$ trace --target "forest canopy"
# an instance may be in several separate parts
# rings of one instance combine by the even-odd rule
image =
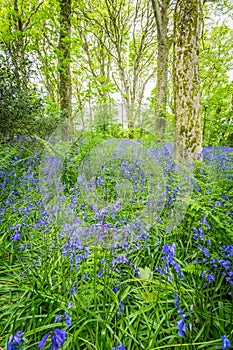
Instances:
[[[200,100],[198,110],[201,131],[194,130],[190,122],[186,129],[189,140],[192,133],[200,134],[199,145],[223,145],[232,144],[233,85],[232,81],[233,51],[232,5],[230,1],[196,1],[150,0],[113,0],[89,1],[53,0],[12,1],[2,0],[0,7],[0,73],[1,77],[0,98],[0,119],[1,133],[6,136],[37,133],[46,136],[61,118],[79,118],[81,123],[88,128],[100,123],[99,111],[101,107],[110,118],[103,117],[104,124],[113,122],[124,129],[140,128],[154,134],[158,140],[173,140],[175,135],[184,135],[176,114],[176,85],[181,86],[184,76],[177,80],[174,72],[178,72],[175,49],[184,32],[177,30],[180,16],[178,12],[189,5],[195,19],[199,16],[196,33],[196,47],[193,53],[199,59],[196,67],[198,86],[192,87],[192,91],[199,90]],[[185,15],[181,21],[186,21],[186,29],[192,20]],[[187,77],[195,73],[185,71]],[[184,68],[186,63],[181,59],[180,63]],[[182,97],[187,89],[183,88]],[[191,89],[187,94],[190,98]],[[193,66],[187,62],[187,67]]]

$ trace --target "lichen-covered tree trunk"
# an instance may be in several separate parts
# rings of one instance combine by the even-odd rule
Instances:
[[[199,41],[201,28],[203,0],[177,0],[174,16],[174,44],[173,75],[174,99],[175,123],[175,156],[180,159],[181,153],[188,151],[189,158],[197,159],[202,150],[202,130],[201,111],[198,60]]]
[[[71,75],[70,62],[71,54],[70,56],[71,34],[71,0],[59,0],[60,6],[60,28],[58,59],[59,84],[59,101],[61,113],[64,118],[71,119],[72,110],[71,106],[72,106],[71,102],[72,98],[71,81]]]
[[[155,134],[161,139],[163,139],[165,131],[166,121],[167,89],[168,71],[168,56],[169,50],[168,27],[168,8],[170,4],[170,0],[164,0],[160,1],[156,0],[152,0],[152,4],[154,12],[154,16],[156,21],[157,33],[158,46],[157,51],[157,65],[156,88],[156,93],[155,122]]]
[[[157,71],[156,94],[156,112],[155,127],[156,135],[161,139],[163,139],[165,131],[166,121],[166,115],[167,95],[167,91],[168,69],[168,45],[167,40],[164,42],[160,41],[158,44],[157,67]]]

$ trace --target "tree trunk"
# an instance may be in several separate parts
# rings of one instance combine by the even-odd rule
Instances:
[[[60,110],[63,117],[70,121],[72,113],[72,98],[71,79],[70,60],[71,56],[70,52],[71,38],[71,19],[70,21],[71,13],[71,0],[59,0],[60,6],[60,31],[59,42],[58,49],[59,47],[58,60],[59,84],[59,98]]]
[[[158,46],[157,67],[157,71],[156,94],[156,115],[155,124],[156,134],[160,139],[164,138],[165,129],[166,125],[166,115],[167,95],[167,91],[168,61],[168,47],[167,43],[158,42]]]
[[[202,0],[177,0],[174,16],[174,47],[173,70],[174,103],[175,119],[175,154],[177,158],[180,158],[183,152],[188,152],[190,158],[197,159],[202,150],[202,129],[201,112],[200,91],[198,65],[198,59],[199,41],[202,16]]]
[[[155,119],[155,134],[161,139],[165,138],[164,137],[166,122],[167,91],[168,69],[168,55],[169,51],[168,28],[168,8],[171,0],[164,0],[160,1],[156,0],[152,0],[152,4],[157,28],[157,39],[158,43],[157,56],[157,67],[156,90],[156,96]]]

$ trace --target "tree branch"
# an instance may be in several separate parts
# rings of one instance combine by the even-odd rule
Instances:
[[[44,2],[44,0],[43,0],[39,3],[38,4],[33,12],[32,11],[28,18],[23,24],[22,29],[23,31],[27,29],[28,25],[30,24],[31,18],[32,18],[34,14],[36,14],[41,6]]]

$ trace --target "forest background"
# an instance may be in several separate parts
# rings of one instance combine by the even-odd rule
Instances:
[[[47,135],[57,124],[60,118],[74,117],[86,128],[92,127],[96,124],[117,124],[125,128],[137,126],[154,134],[161,140],[174,138],[175,121],[174,102],[174,59],[173,45],[175,41],[174,22],[175,1],[98,1],[94,2],[70,1],[14,1],[2,1],[0,12],[1,22],[1,73],[0,98],[1,133],[8,136],[37,133]],[[206,1],[201,7],[201,27],[198,33],[199,72],[202,113],[203,145],[232,144],[232,61],[232,5],[226,1]]]

